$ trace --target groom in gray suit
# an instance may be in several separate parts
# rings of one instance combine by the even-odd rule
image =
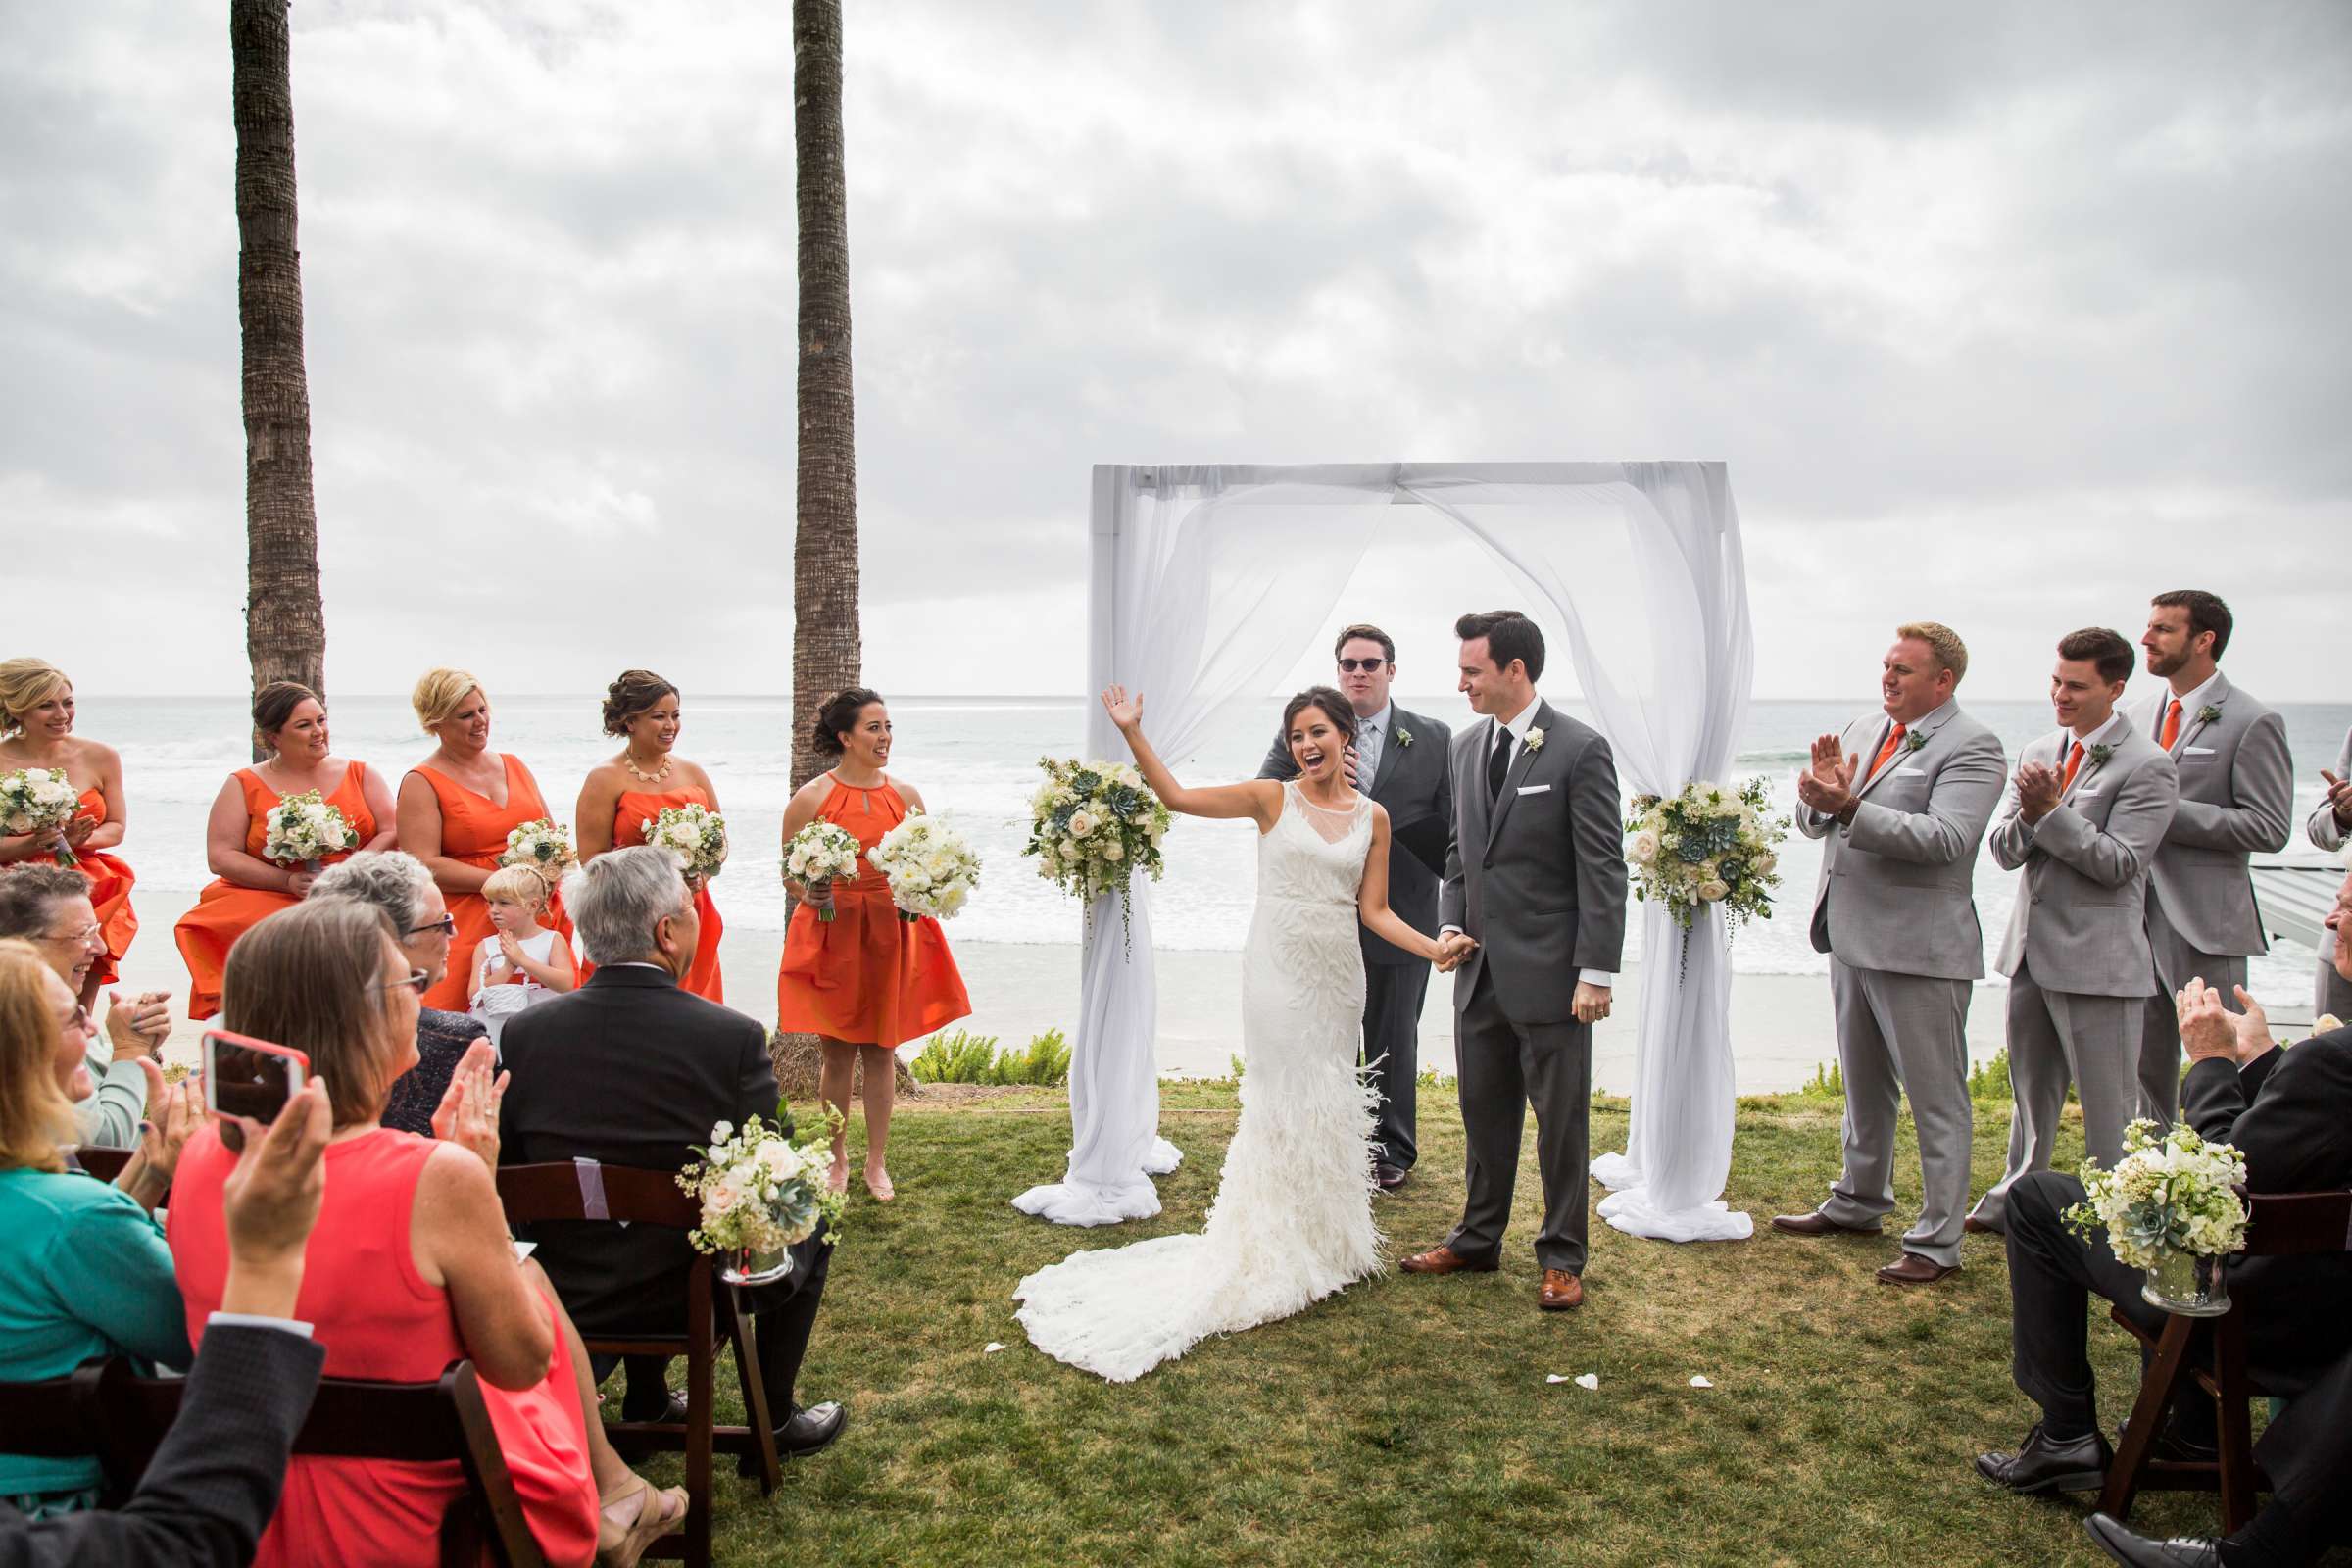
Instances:
[[[1580,1305],[1587,1253],[1591,1025],[1607,1014],[1622,954],[1628,886],[1616,774],[1606,738],[1543,702],[1534,688],[1545,662],[1541,629],[1518,612],[1498,611],[1460,617],[1460,688],[1487,722],[1468,725],[1451,746],[1454,829],[1442,895],[1445,957],[1454,959],[1458,1090],[1466,1136],[1466,1199],[1462,1218],[1443,1245],[1401,1262],[1405,1272],[1432,1274],[1495,1270],[1510,1210],[1526,1111],[1534,1106],[1545,1213],[1534,1247],[1542,1274],[1537,1304],[1545,1311]]]
[[[2173,759],[2179,777],[2180,804],[2151,866],[2145,915],[2158,990],[2146,1002],[2138,1070],[2142,1115],[2169,1127],[2180,1101],[2181,1046],[2174,996],[2197,978],[2229,997],[2248,980],[2248,955],[2268,951],[2247,865],[2250,852],[2278,853],[2289,837],[2293,792],[2292,767],[2282,717],[2231,684],[2217,667],[2233,629],[2230,612],[2219,597],[2197,589],[2158,594],[2142,638],[2147,669],[2169,683],[2134,715],[2138,729]]]
[[[1453,821],[1448,728],[1443,722],[1402,710],[1389,696],[1396,669],[1394,642],[1377,626],[1357,624],[1344,628],[1336,642],[1337,685],[1348,699],[1357,720],[1356,740],[1345,758],[1349,783],[1385,808],[1390,819],[1389,903],[1392,910],[1425,936],[1438,934],[1440,875]],[[1416,1119],[1417,1030],[1430,975],[1429,963],[1359,927],[1366,979],[1361,1056],[1380,1095],[1373,1149],[1375,1181],[1386,1192],[1401,1187],[1417,1158]],[[1299,775],[1286,736],[1278,736],[1257,777],[1285,781]]]

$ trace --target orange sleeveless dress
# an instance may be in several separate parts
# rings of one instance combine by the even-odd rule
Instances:
[[[281,891],[250,888],[220,877],[201,891],[199,904],[175,923],[174,937],[191,976],[188,1014],[191,1019],[206,1019],[219,1011],[221,979],[229,950],[246,929],[300,901]],[[340,809],[364,846],[379,829],[364,796],[364,764],[353,760],[337,787],[324,798]],[[232,774],[242,786],[249,820],[245,851],[260,859],[268,839],[267,813],[282,797],[249,768]],[[338,852],[321,858],[326,864],[337,863],[357,852]]]
[[[532,773],[510,753],[503,758],[509,804],[499,808],[488,798],[423,764],[412,770],[425,779],[436,795],[442,817],[441,854],[448,858],[486,870],[496,867],[510,832],[523,823],[551,817]],[[468,1007],[471,961],[478,944],[492,933],[488,901],[477,892],[447,895],[447,906],[456,923],[448,973],[423,996],[423,1005],[462,1013]],[[572,928],[553,891],[545,924],[569,944]]]
[[[839,1041],[895,1048],[970,1014],[969,997],[938,920],[928,917],[906,922],[893,904],[885,878],[868,866],[855,879],[834,883],[835,920],[821,921],[815,909],[804,903],[793,914],[778,974],[778,1030],[815,1033]],[[908,814],[905,800],[887,783],[871,788],[851,787],[836,780],[815,820],[833,822],[856,836],[866,853]]]
[[[612,840],[613,848],[628,848],[644,843],[644,827],[665,808],[696,805],[714,809],[710,797],[698,786],[658,792],[624,791],[618,798]],[[695,960],[681,984],[681,988],[713,1003],[724,1003],[719,950],[724,926],[706,883],[695,892],[700,933]],[[582,983],[594,969],[584,958],[577,964]]]
[[[76,850],[77,867],[90,883],[90,898],[109,953],[92,967],[91,978],[103,986],[118,979],[118,967],[138,928],[138,921],[130,903],[130,893],[136,877],[127,863],[109,851]],[[109,805],[102,790],[95,786],[81,793],[79,814],[100,823],[106,819]]]

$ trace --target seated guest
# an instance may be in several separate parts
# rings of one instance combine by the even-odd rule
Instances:
[[[399,946],[393,926],[375,906],[350,899],[314,899],[254,926],[228,955],[221,997],[225,1027],[305,1052],[334,1110],[322,1212],[309,1250],[296,1314],[315,1325],[329,1376],[428,1383],[460,1357],[475,1364],[527,1524],[550,1562],[631,1562],[683,1516],[683,1493],[654,1494],[605,1444],[577,1337],[537,1267],[516,1261],[495,1188],[497,1094],[486,1042],[459,1066],[430,1141],[379,1125],[388,1086],[415,1062],[418,997],[429,978]],[[419,1464],[296,1457],[256,1561],[265,1564],[428,1565],[438,1560],[437,1526],[466,1486],[457,1462]],[[168,1227],[191,1337],[201,1345],[207,1315],[221,1305],[230,1253],[222,1197],[235,1160],[216,1127],[196,1134],[180,1162]]]
[[[128,1501],[117,1510],[83,1510],[35,1521],[0,1502],[0,1563],[36,1568],[238,1568],[249,1562],[279,1494],[292,1443],[311,1405],[324,1356],[308,1324],[293,1320],[308,1238],[318,1215],[322,1188],[321,1158],[332,1125],[323,1086],[313,1082],[269,1130],[245,1121],[246,1149],[223,1191],[230,1258],[220,1309],[208,1320],[206,1348],[187,1379],[178,1414]]]
[[[411,963],[437,983],[449,966],[455,924],[438,885],[420,860],[403,851],[364,852],[320,873],[311,890],[311,899],[351,899],[375,906],[389,919]],[[474,1041],[485,1037],[484,1025],[465,1013],[421,1006],[416,1035],[416,1064],[393,1083],[380,1119],[384,1126],[425,1137],[433,1136],[432,1119],[449,1087],[455,1069]]]
[[[2273,1500],[2248,1528],[2216,1544],[2145,1542],[2102,1515],[2091,1526],[2113,1556],[2131,1563],[2301,1564],[2311,1561],[2346,1520],[2340,1463],[2347,1413],[2342,1361],[2352,1347],[2352,1252],[2233,1259],[2228,1269],[2246,1320],[2249,1381],[2262,1392],[2290,1401],[2286,1415],[2267,1428],[2256,1454],[2276,1485]],[[2014,1376],[2044,1413],[2017,1452],[1980,1456],[1977,1467],[1986,1478],[2020,1492],[2097,1489],[2113,1454],[2097,1426],[2086,1342],[2086,1300],[2095,1292],[2154,1334],[2167,1316],[2139,1297],[2143,1274],[2119,1262],[2100,1235],[2085,1241],[2068,1232],[2060,1215],[2085,1196],[2078,1178],[2045,1170],[2020,1179],[2012,1192],[2007,1246],[2013,1304]],[[2258,1194],[2341,1190],[2352,1185],[2352,1028],[2338,1028],[2286,1049],[2275,1046],[2267,1019],[2241,987],[2242,1015],[2225,1012],[2220,994],[2194,980],[2180,995],[2177,1016],[2191,1065],[2181,1091],[2181,1115],[2205,1140],[2233,1144],[2245,1157],[2248,1191]],[[2352,877],[2347,877],[2326,925],[2334,932],[2333,962],[2352,979]],[[2177,1419],[2160,1441],[2169,1447],[2209,1448],[2210,1434]],[[2210,1407],[2192,1394],[2182,1411]]]
[[[89,1042],[87,1089],[75,1108],[77,1144],[128,1150],[137,1146],[139,1122],[147,1104],[147,1069],[171,1029],[167,992],[149,992],[128,1004],[116,998],[108,1010],[104,1035],[93,1032]],[[35,862],[0,871],[0,939],[22,939],[34,945],[51,970],[79,997],[85,992],[89,973],[108,952],[101,922],[90,900],[91,885],[78,870]]]
[[[696,898],[666,853],[641,846],[606,852],[566,879],[564,900],[594,971],[579,989],[516,1014],[505,1026],[504,1054],[512,1079],[502,1111],[502,1159],[518,1164],[588,1158],[615,1165],[673,1172],[692,1161],[717,1122],[778,1116],[778,1088],[760,1023],[680,988],[694,967],[699,936]],[[676,1334],[683,1328],[686,1276],[694,1255],[684,1232],[662,1228],[569,1221],[530,1227],[542,1262],[577,1322],[597,1335]],[[843,1427],[844,1411],[832,1401],[805,1409],[795,1403],[795,1384],[821,1297],[831,1248],[821,1232],[793,1250],[795,1267],[784,1281],[750,1292],[760,1371],[781,1452],[806,1455],[827,1446]],[[670,1406],[659,1359],[633,1360],[621,1413],[629,1419],[660,1419]]]
[[[183,1369],[190,1359],[182,1307],[164,1235],[149,1211],[169,1185],[194,1114],[186,1093],[164,1090],[152,1062],[160,1121],[114,1187],[68,1168],[66,1149],[75,1138],[72,1105],[90,1089],[85,1052],[93,1029],[75,995],[28,943],[0,940],[0,1380],[31,1381],[66,1375],[85,1360],[117,1354]],[[93,1505],[103,1477],[96,1459],[0,1454],[0,1500],[33,1518]]]

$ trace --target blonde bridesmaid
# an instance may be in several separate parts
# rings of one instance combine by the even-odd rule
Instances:
[[[578,800],[575,818],[578,852],[583,862],[607,851],[644,843],[644,829],[664,808],[699,805],[715,813],[721,810],[715,789],[703,766],[673,754],[682,721],[678,689],[650,671],[632,668],[611,682],[602,712],[605,734],[623,740],[621,751],[589,772]],[[721,922],[706,881],[691,877],[702,934],[693,965],[681,987],[711,1002],[724,1001],[720,967]],[[593,966],[583,961],[579,968],[583,981]]]
[[[103,988],[112,983],[139,924],[129,897],[136,878],[128,864],[112,852],[124,840],[128,808],[120,756],[112,747],[74,734],[76,710],[73,685],[62,670],[38,659],[19,658],[0,662],[0,774],[21,769],[63,770],[81,800],[78,811],[63,830],[45,835],[0,835],[0,866],[53,858],[61,847],[70,851],[86,880],[107,955],[92,963],[78,1000],[87,1009]]]

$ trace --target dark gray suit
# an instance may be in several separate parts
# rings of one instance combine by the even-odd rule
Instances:
[[[1458,1080],[1467,1146],[1465,1213],[1445,1245],[1475,1265],[1495,1261],[1508,1220],[1526,1110],[1534,1106],[1546,1212],[1535,1249],[1540,1266],[1582,1274],[1587,1255],[1591,1030],[1574,1019],[1572,1000],[1582,970],[1615,973],[1621,965],[1628,886],[1617,781],[1608,742],[1597,731],[1538,701],[1534,724],[1545,737],[1540,750],[1516,745],[1499,796],[1490,805],[1487,767],[1497,727],[1491,719],[1468,725],[1451,746],[1455,832],[1442,894],[1442,924],[1464,931],[1481,945],[1454,972]]]
[[[1416,930],[1434,937],[1439,929],[1440,871],[1421,858],[1450,837],[1453,808],[1448,754],[1452,734],[1443,722],[1392,706],[1390,723],[1373,777],[1362,791],[1384,808],[1390,819],[1389,903],[1394,913]],[[1417,1029],[1431,970],[1428,961],[1376,936],[1358,924],[1366,980],[1361,1055],[1381,1096],[1374,1140],[1376,1160],[1404,1171],[1417,1161],[1416,1119]],[[1299,775],[1285,738],[1278,735],[1257,776],[1286,781]]]

